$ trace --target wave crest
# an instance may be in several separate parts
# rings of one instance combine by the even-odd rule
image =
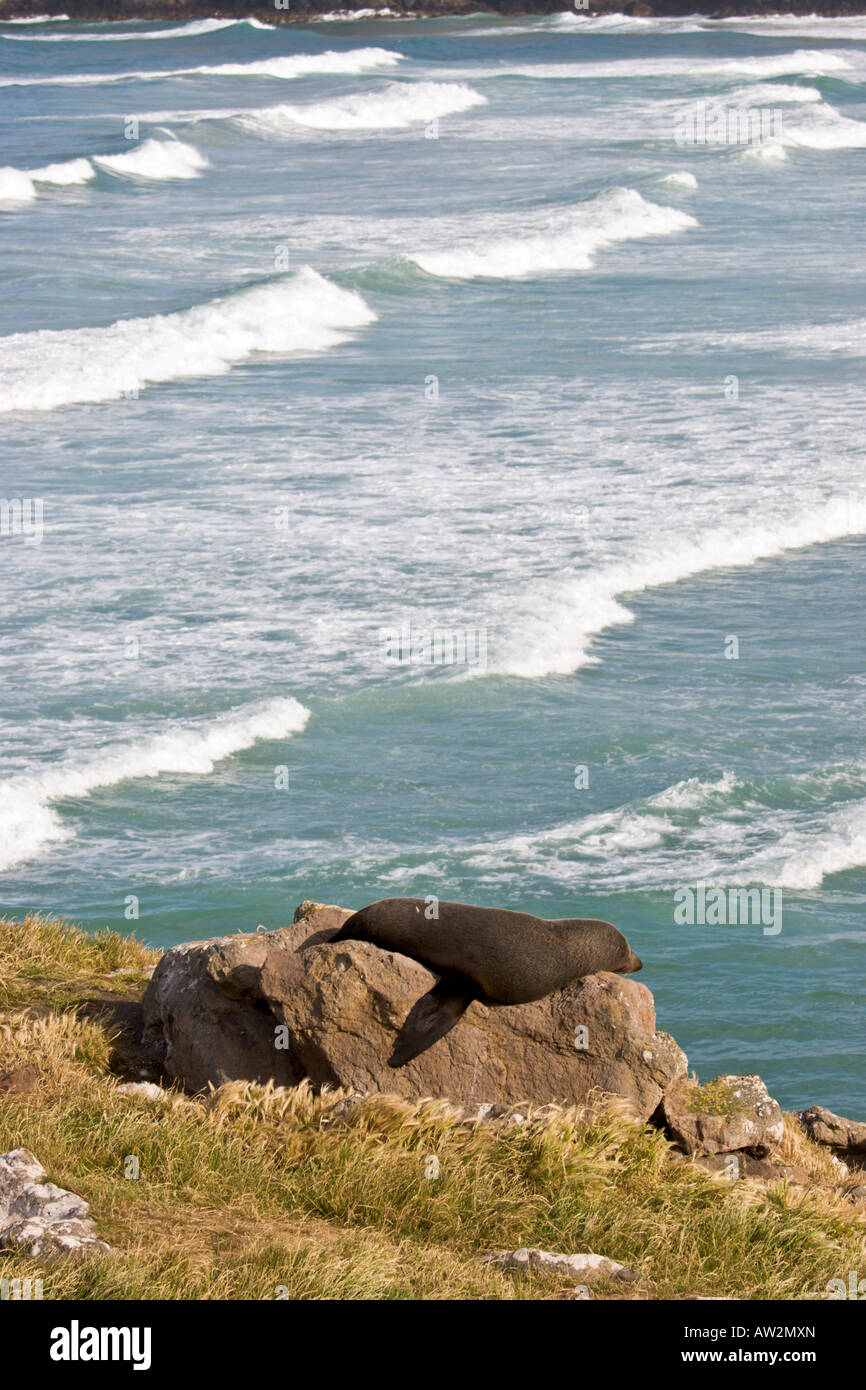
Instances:
[[[492,238],[484,243],[474,230],[466,239],[466,244],[454,246],[450,250],[414,252],[410,258],[429,274],[458,279],[481,277],[513,278],[558,271],[591,269],[595,251],[617,242],[669,234],[698,225],[695,218],[680,210],[648,202],[634,189],[613,189],[586,203],[563,209],[549,209],[522,219],[522,226],[529,234]]]
[[[112,400],[156,383],[223,373],[255,352],[321,351],[343,342],[347,331],[373,322],[375,317],[359,294],[337,287],[306,266],[296,273],[171,314],[120,320],[106,327],[25,333],[0,338],[0,412],[51,409],[64,404]]]
[[[0,873],[39,855],[49,844],[68,839],[71,835],[55,808],[57,802],[85,797],[95,790],[131,780],[156,777],[168,773],[203,776],[211,772],[215,764],[263,740],[282,739],[304,729],[311,712],[293,698],[278,698],[256,707],[247,707],[209,724],[175,729],[142,741],[116,744],[89,758],[63,762],[34,775],[18,777],[4,784],[0,819]]]
[[[835,499],[805,516],[750,526],[720,527],[686,544],[671,543],[670,547],[560,583],[539,586],[516,605],[508,626],[514,635],[500,656],[489,663],[487,672],[529,678],[569,674],[594,660],[589,651],[593,638],[611,626],[633,622],[634,614],[619,600],[627,595],[674,583],[718,569],[742,567],[800,548],[866,532],[866,500],[862,497]]]
[[[150,138],[128,152],[116,155],[94,156],[93,161],[99,168],[116,175],[138,179],[164,181],[197,178],[210,162],[193,146],[177,139],[161,140]]]
[[[396,129],[458,113],[486,103],[487,99],[463,83],[414,82],[410,83],[392,83],[383,90],[371,93],[361,93],[329,101],[307,103],[303,105],[282,105],[238,113],[233,118],[236,124],[246,131],[263,136],[278,137],[290,134],[297,126],[327,130]]]

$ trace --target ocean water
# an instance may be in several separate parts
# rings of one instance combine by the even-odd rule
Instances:
[[[504,21],[485,15],[442,21],[355,20],[276,28],[255,22],[0,25],[0,416],[2,420],[0,910],[48,910],[162,944],[287,921],[305,896],[353,907],[396,893],[493,903],[550,916],[605,916],[624,929],[641,957],[660,1017],[701,1076],[757,1070],[786,1107],[818,1102],[866,1118],[862,1001],[866,982],[866,485],[864,479],[866,20],[545,19]],[[677,893],[699,884],[762,889],[768,914],[745,924],[677,921]],[[716,111],[767,114],[760,141],[684,142],[683,122]]]

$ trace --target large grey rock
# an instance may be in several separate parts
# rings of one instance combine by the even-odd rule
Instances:
[[[149,1035],[162,1040],[165,1071],[193,1091],[234,1078],[295,1084],[302,1078],[359,1093],[388,1092],[411,1098],[432,1095],[465,1104],[581,1103],[594,1091],[622,1097],[646,1120],[673,1081],[687,1072],[687,1059],[671,1037],[656,1031],[652,994],[639,982],[608,973],[591,976],[557,994],[525,1006],[495,1007],[475,1002],[450,1033],[402,1069],[387,1067],[397,1030],[414,1003],[438,978],[413,959],[358,940],[331,944],[330,938],[350,913],[342,908],[303,903],[291,928],[176,946],[159,963],[144,1001]],[[281,1051],[274,1047],[276,1024],[282,1025],[291,1047]]]
[[[311,1081],[361,1092],[388,1091],[408,1098],[422,1096],[446,1098],[468,1105],[490,1102],[512,1105],[521,1101],[581,1103],[595,1090],[627,1099],[642,1120],[649,1117],[674,1079],[686,1073],[687,1060],[672,1038],[656,1031],[652,994],[642,983],[601,972],[547,998],[522,1006],[494,1007],[475,1001],[453,1030],[406,1066],[394,1071],[387,1064],[397,1031],[413,1004],[439,978],[414,960],[365,942],[317,943],[298,953],[296,941],[287,937],[269,955],[262,972],[262,990],[276,1016],[288,1026],[294,1050]]]
[[[261,992],[261,971],[269,953],[282,942],[286,933],[294,940],[298,931],[290,927],[271,932],[260,931],[180,944],[167,951],[158,963],[143,999],[145,1045],[151,1048],[167,1078],[179,1081],[188,1091],[197,1092],[236,1079],[291,1086],[303,1080],[304,1072],[292,1050],[276,1047],[276,1020]],[[317,931],[335,931],[350,912],[306,902],[307,936]]]
[[[749,1150],[757,1156],[764,1156],[780,1143],[784,1133],[784,1122],[780,1106],[770,1095],[760,1076],[752,1074],[743,1076],[724,1075],[702,1085],[683,1079],[667,1091],[663,1104],[664,1117],[669,1131],[688,1153],[703,1155]]]
[[[87,1202],[80,1196],[43,1181],[46,1172],[31,1152],[21,1148],[0,1155],[0,1249],[20,1250],[32,1257],[49,1260],[76,1255],[108,1253],[110,1247],[97,1237]]]

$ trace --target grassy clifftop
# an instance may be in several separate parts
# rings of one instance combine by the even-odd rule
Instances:
[[[312,1094],[307,1084],[289,1091],[234,1082],[200,1099],[169,1092],[159,1101],[119,1091],[117,1033],[145,987],[156,953],[115,933],[90,936],[54,918],[0,922],[0,1078],[0,1152],[23,1146],[35,1153],[53,1182],[82,1194],[112,1254],[103,1259],[43,1267],[17,1254],[0,1254],[3,1277],[42,1278],[45,1298],[246,1299],[557,1299],[573,1291],[563,1275],[511,1272],[484,1263],[485,1250],[531,1246],[567,1253],[593,1251],[637,1268],[643,1279],[626,1297],[677,1298],[695,1295],[772,1299],[822,1296],[828,1282],[864,1265],[866,1217],[846,1200],[836,1163],[789,1119],[776,1161],[796,1164],[810,1179],[803,1185],[728,1180],[689,1162],[673,1162],[664,1136],[610,1104],[583,1111],[547,1107],[521,1123],[478,1124],[444,1101],[409,1102],[378,1095],[345,1107],[345,1093]],[[592,1298],[622,1297],[621,1286],[597,1284]]]

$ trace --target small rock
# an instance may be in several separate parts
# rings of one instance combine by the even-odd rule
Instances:
[[[820,1106],[813,1106],[798,1113],[798,1120],[810,1138],[815,1142],[852,1155],[866,1155],[866,1123],[856,1122],[840,1116]]]
[[[668,1129],[678,1143],[690,1154],[716,1154],[748,1149],[758,1156],[765,1156],[784,1136],[784,1122],[780,1106],[769,1094],[761,1077],[753,1074],[744,1076],[723,1075],[701,1086],[683,1079],[668,1089],[663,1100],[663,1114]]]
[[[21,1148],[0,1155],[0,1250],[17,1249],[34,1258],[53,1259],[72,1255],[109,1253],[110,1247],[97,1237],[87,1202],[80,1196],[43,1181],[46,1172],[31,1152]]]
[[[854,1204],[858,1204],[862,1202],[866,1202],[866,1186],[860,1185],[849,1190],[845,1195],[848,1201]]]
[[[514,1251],[503,1250],[488,1252],[484,1258],[489,1263],[505,1267],[532,1271],[543,1270],[562,1274],[579,1279],[583,1283],[591,1283],[603,1279],[617,1279],[624,1282],[635,1283],[640,1281],[641,1275],[633,1269],[603,1256],[592,1253],[568,1254],[548,1252],[534,1247],[524,1247]]]
[[[337,1101],[332,1108],[320,1117],[320,1128],[324,1128],[338,1120],[346,1120],[365,1099],[364,1095],[360,1093],[354,1093]]]
[[[115,1089],[120,1094],[136,1096],[153,1101],[164,1102],[170,1099],[170,1093],[158,1085],[147,1081],[120,1084]]]

